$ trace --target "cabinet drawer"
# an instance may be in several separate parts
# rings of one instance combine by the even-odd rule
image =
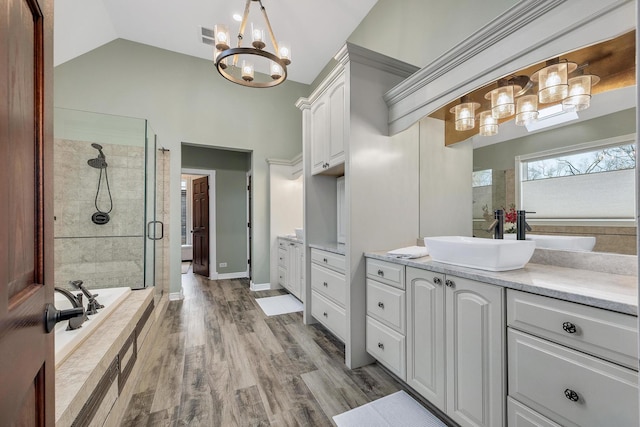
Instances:
[[[287,271],[284,267],[280,266],[278,268],[278,284],[283,287],[287,288]]]
[[[560,425],[551,421],[510,397],[507,397],[507,418],[508,420],[507,425],[510,427],[561,427]]]
[[[313,262],[343,273],[345,272],[345,259],[344,255],[340,255],[312,248],[311,251],[311,261]]]
[[[278,266],[285,267],[286,267],[287,252],[283,249],[278,249]]]
[[[566,347],[508,328],[508,349],[509,395],[539,413],[564,426],[594,427],[599,426],[638,426],[638,376],[637,372]]]
[[[312,291],[312,316],[321,323],[341,340],[345,342],[346,324],[346,314],[344,309],[333,303],[316,292]]]
[[[311,264],[311,288],[324,296],[329,298],[343,307],[345,306],[346,298],[346,286],[344,274],[322,267],[316,264]]]
[[[366,263],[366,268],[367,276],[373,279],[404,290],[405,289],[404,276],[405,269],[403,265],[396,264],[379,260],[367,258]]]
[[[633,369],[637,370],[638,342],[637,318],[633,316],[523,292],[508,290],[507,295],[507,313],[508,325],[515,328],[623,365]]]
[[[367,305],[367,314],[372,317],[404,335],[406,331],[405,325],[406,321],[405,309],[406,301],[405,291],[400,290],[367,278],[367,287],[366,291]]]
[[[367,316],[366,331],[366,351],[383,364],[401,379],[406,381],[406,350],[405,337],[377,321],[369,316]]]

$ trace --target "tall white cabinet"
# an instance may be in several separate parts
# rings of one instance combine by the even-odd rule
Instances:
[[[388,113],[383,94],[416,71],[415,67],[347,42],[335,57],[338,64],[309,97],[299,99],[295,105],[303,111],[304,211],[305,245],[306,295],[311,295],[311,248],[338,247],[345,260],[344,337],[346,366],[353,368],[368,364],[373,360],[367,353],[365,340],[366,318],[365,263],[363,252],[376,249],[413,245],[418,234],[418,216],[419,142],[414,133],[402,133],[390,138],[387,132]],[[344,218],[338,222],[338,180],[341,176],[344,181]],[[314,301],[306,300],[303,320],[309,324],[317,321],[313,308]],[[344,242],[337,243],[339,230]]]

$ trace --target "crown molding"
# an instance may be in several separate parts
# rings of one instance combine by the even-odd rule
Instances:
[[[390,135],[406,129],[422,118],[456,98],[516,70],[572,50],[616,36],[636,27],[635,0],[581,0],[579,4],[565,0],[522,0],[514,6],[447,52],[386,93],[384,97],[389,109],[389,125]]]

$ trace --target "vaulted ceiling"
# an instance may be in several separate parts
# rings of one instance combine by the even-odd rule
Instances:
[[[239,23],[231,19],[234,13],[242,14],[246,0],[191,0],[187,1],[153,0],[55,0],[54,66],[61,64],[119,38],[128,40],[212,61],[213,49],[201,41],[201,27],[211,28],[218,23],[227,24],[232,35],[238,31]],[[374,5],[377,0],[262,0],[278,42],[287,41],[292,48],[292,63],[289,67],[289,80],[310,84]],[[258,1],[252,1],[250,18],[258,24],[263,22],[258,12]]]

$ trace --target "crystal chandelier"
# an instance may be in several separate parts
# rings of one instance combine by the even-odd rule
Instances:
[[[284,44],[278,45],[269,21],[266,11],[261,0],[247,0],[238,35],[237,47],[232,47],[227,25],[214,25],[214,38],[215,46],[214,59],[217,70],[223,77],[230,81],[244,86],[262,88],[277,86],[286,80],[287,74],[287,67],[291,62],[291,49]],[[267,47],[264,29],[251,24],[251,46],[242,47],[250,9],[252,2],[257,2],[264,18],[266,28],[274,53],[264,49]]]

